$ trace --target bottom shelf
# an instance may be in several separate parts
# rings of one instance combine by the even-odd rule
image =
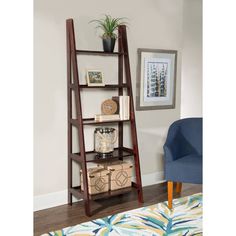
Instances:
[[[98,194],[93,195],[89,195],[89,199],[92,200],[96,200],[104,198],[108,198],[120,195],[126,194],[132,192],[137,191],[136,183],[132,182],[132,186],[130,187],[125,188],[111,191],[106,192]],[[83,191],[81,191],[81,187],[79,186],[78,186],[70,189],[70,191],[75,197],[79,198],[83,198]]]

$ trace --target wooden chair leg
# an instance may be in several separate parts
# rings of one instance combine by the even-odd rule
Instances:
[[[168,205],[169,209],[172,209],[172,205],[173,195],[173,182],[172,181],[168,181]]]
[[[182,187],[182,183],[181,182],[177,182],[176,187],[176,191],[177,193],[181,193]]]

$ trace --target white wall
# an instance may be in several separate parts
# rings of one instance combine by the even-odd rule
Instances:
[[[129,1],[121,0],[117,1],[101,0],[99,2],[90,0],[85,1],[79,0],[68,1],[64,0],[35,0],[34,31],[34,188],[35,204],[37,205],[39,201],[48,197],[55,198],[54,204],[63,204],[66,200],[67,178],[67,138],[66,85],[66,47],[65,22],[66,18],[75,18],[76,37],[78,48],[102,50],[101,41],[94,29],[94,25],[88,24],[90,20],[98,18],[104,13],[110,14],[115,17],[129,17],[128,38],[134,96],[136,93],[137,48],[169,49],[178,50],[176,108],[167,110],[137,111],[136,116],[141,166],[141,170],[145,184],[152,184],[153,178],[157,181],[162,179],[163,163],[163,145],[169,125],[175,120],[180,118],[181,58],[181,52],[183,32],[183,8],[183,0],[143,0]],[[109,59],[79,57],[80,77],[83,81],[85,68],[98,68],[103,70],[107,81],[114,81],[116,77],[117,66],[116,59]],[[101,101],[113,95],[90,91],[87,95],[83,95],[86,104],[85,116],[91,116],[98,113]],[[93,146],[93,128],[86,129],[86,147],[91,150]],[[77,168],[75,167],[74,180],[77,184],[79,180]],[[128,143],[128,134],[125,141]]]
[[[181,94],[181,118],[188,117],[202,117],[202,0],[184,0],[183,9],[183,39],[182,62],[182,71]]]

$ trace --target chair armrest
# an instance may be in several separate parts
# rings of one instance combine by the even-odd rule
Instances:
[[[179,143],[174,143],[176,144],[169,145],[165,144],[163,148],[164,150],[165,162],[169,162],[174,161],[182,157],[183,156],[179,147],[181,147],[177,144]]]
[[[182,156],[181,149],[181,141],[180,137],[181,137],[180,133],[180,129],[179,126],[173,126],[169,129],[166,141],[163,147],[164,150],[165,162],[168,162],[176,160]]]
[[[169,147],[166,143],[163,147],[164,150],[165,162],[170,162],[175,160],[176,158],[173,154],[172,149],[171,151],[170,145]]]
[[[169,130],[166,141],[163,148],[164,148],[165,161],[168,162],[176,160],[186,155],[188,155],[192,153],[195,154],[196,152],[188,141],[183,135],[181,131],[179,126],[171,126]]]

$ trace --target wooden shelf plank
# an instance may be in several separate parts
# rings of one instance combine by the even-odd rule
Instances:
[[[115,148],[113,153],[109,156],[105,157],[101,157],[94,151],[87,151],[86,154],[86,162],[104,162],[113,160],[117,160],[120,158],[125,158],[133,156],[134,154],[132,149],[123,147],[118,147],[120,148]],[[70,155],[71,159],[78,162],[83,162],[83,160],[80,154],[81,153],[74,153]]]
[[[116,120],[100,121],[95,121],[95,119],[93,118],[87,118],[83,119],[83,125],[99,125],[104,124],[117,123],[124,122],[128,122],[131,120]],[[78,119],[71,119],[70,122],[72,125],[78,127],[79,125]]]
[[[72,154],[74,153],[70,154],[70,158],[75,161],[80,163],[84,161],[83,160],[81,156],[77,154]]]
[[[124,55],[124,53],[120,52],[106,52],[102,51],[88,50],[76,50],[76,54],[79,55],[79,54],[84,55],[92,55],[107,56],[115,56]]]
[[[80,188],[76,187],[73,187],[68,190],[75,196],[75,197],[79,199],[83,199],[83,193]]]
[[[107,84],[104,86],[92,86],[84,85],[80,85],[80,88],[87,89],[92,89],[94,88],[99,89],[97,88],[102,89],[115,89],[122,88],[126,88],[129,86],[126,84],[122,84],[121,86],[117,84]]]
[[[97,125],[107,123],[117,123],[124,122],[128,122],[131,120],[117,120],[101,121],[95,121],[95,119],[93,118],[85,118],[87,119],[83,119],[83,124],[86,125]]]
[[[71,119],[70,122],[72,125],[78,127],[79,123],[78,124],[78,119]]]
[[[121,86],[117,84],[107,84],[104,86],[89,86],[85,84],[81,84],[80,86],[79,84],[80,89],[117,89],[122,88],[126,88],[129,86],[126,84],[122,84]],[[69,89],[75,89],[77,88],[75,84],[71,84],[69,87],[71,88]]]
[[[130,187],[125,188],[111,191],[106,192],[98,194],[93,195],[89,195],[89,199],[92,200],[96,200],[101,199],[108,198],[116,196],[125,194],[130,193],[135,191],[135,192],[137,191],[135,185],[136,187],[135,183],[132,182],[132,186]],[[70,189],[71,193],[76,197],[79,198],[83,198],[83,191],[81,191],[81,187],[79,186],[78,186]]]

